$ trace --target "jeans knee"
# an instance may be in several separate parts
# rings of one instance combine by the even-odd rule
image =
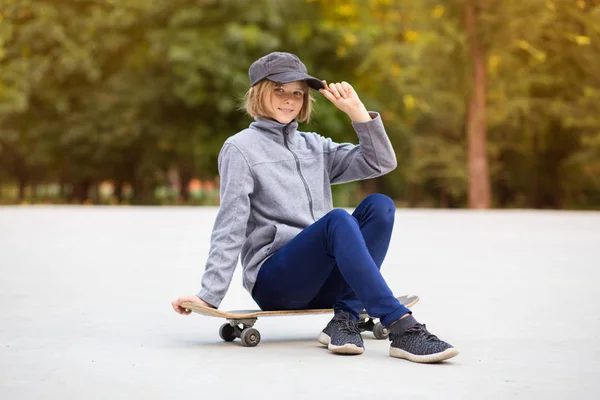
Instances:
[[[389,196],[377,193],[376,194],[372,194],[366,197],[364,201],[367,202],[368,206],[375,217],[381,218],[385,220],[389,220],[393,221],[395,214],[396,208],[393,200]]]
[[[336,243],[346,243],[350,237],[361,235],[358,221],[349,213],[345,210],[341,209],[335,209],[326,214],[325,218],[327,218],[326,223],[326,231],[327,243],[330,250],[333,253]]]
[[[395,205],[393,200],[389,196],[382,194],[378,193],[374,193],[366,197],[364,200],[369,203],[378,208],[392,208],[395,212]]]
[[[347,221],[354,220],[354,219],[350,213],[343,209],[334,209],[328,213],[327,216],[330,220],[339,221]]]
[[[349,213],[343,209],[335,209],[331,211],[325,216],[328,218],[328,226],[331,230],[332,227],[343,227],[345,231],[348,227],[354,227],[354,226],[358,227],[358,221]]]

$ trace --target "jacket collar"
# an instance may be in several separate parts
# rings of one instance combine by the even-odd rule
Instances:
[[[269,138],[281,144],[284,144],[284,132],[289,143],[294,143],[298,124],[297,120],[294,120],[287,124],[283,124],[271,119],[259,117],[254,117],[255,121],[250,124],[250,128],[260,131],[268,135]]]

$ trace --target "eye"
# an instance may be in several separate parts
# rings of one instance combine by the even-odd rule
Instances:
[[[279,93],[283,93],[284,92],[283,88],[279,87],[275,88],[275,91]]]
[[[303,92],[297,91],[295,91],[294,94],[294,96],[299,97],[303,96]]]

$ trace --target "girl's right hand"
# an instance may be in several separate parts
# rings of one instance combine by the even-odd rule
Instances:
[[[181,304],[184,302],[192,302],[199,305],[211,308],[217,308],[212,306],[196,296],[183,296],[178,298],[172,302],[172,306],[175,312],[184,315],[189,315],[191,312],[191,310],[184,308]]]

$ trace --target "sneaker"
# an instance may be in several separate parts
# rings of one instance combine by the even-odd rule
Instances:
[[[453,357],[459,354],[458,350],[449,344],[439,339],[428,331],[425,324],[415,323],[403,332],[395,332],[393,324],[390,329],[389,340],[391,341],[389,353],[391,357],[401,358],[420,363],[430,363],[439,362]]]
[[[323,344],[327,344],[329,350],[336,353],[345,354],[361,354],[365,351],[362,337],[356,323],[348,313],[342,311],[336,313],[333,318],[319,336],[318,341]]]
[[[336,321],[335,316],[333,319],[329,321],[325,328],[320,332],[317,341],[324,346],[328,346],[330,342],[331,336],[332,327],[336,324],[337,324],[337,319]]]
[[[325,346],[328,346],[330,342],[332,327],[338,322],[333,319],[328,322],[328,323],[325,328],[321,331],[317,339],[317,341],[321,344]]]

